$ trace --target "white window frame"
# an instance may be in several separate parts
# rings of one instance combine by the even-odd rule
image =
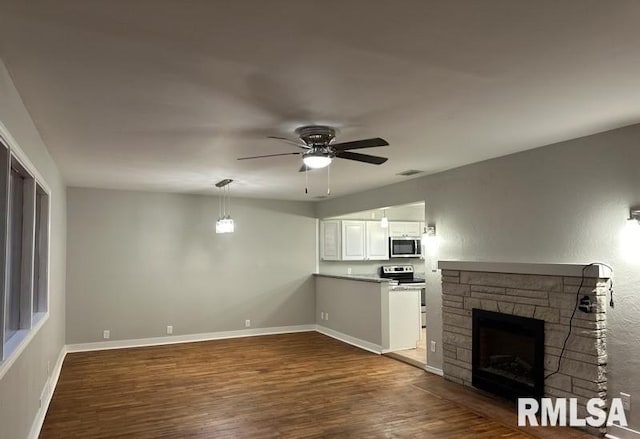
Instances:
[[[5,308],[6,301],[5,299],[8,292],[8,279],[7,270],[8,266],[7,255],[7,248],[9,240],[5,240],[4,247],[0,252],[5,257],[0,257],[0,263],[4,263],[4,285],[0,285],[0,343],[0,380],[5,375],[12,365],[44,325],[50,316],[51,308],[51,285],[50,281],[51,265],[51,225],[52,207],[55,203],[50,186],[20,147],[4,125],[0,121],[0,148],[7,148],[8,158],[8,172],[10,173],[11,159],[15,160],[33,177],[36,189],[38,185],[47,196],[46,231],[47,240],[46,245],[46,273],[45,288],[46,312],[35,312],[31,309],[30,327],[18,330],[5,344],[4,340],[5,320],[7,312]],[[34,300],[35,288],[31,288],[31,304]],[[8,230],[0,231],[8,238]],[[0,194],[0,196],[8,197],[8,194]],[[7,218],[5,229],[9,222]],[[31,243],[35,249],[35,242]],[[7,205],[7,217],[9,205]]]

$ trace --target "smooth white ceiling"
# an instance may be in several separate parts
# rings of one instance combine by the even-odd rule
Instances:
[[[387,164],[375,166],[339,160],[331,167],[332,197],[405,180],[395,173],[414,168],[430,173],[640,121],[640,1],[563,0],[374,1],[368,0],[328,1],[288,0],[272,1],[3,1],[0,10],[0,53],[68,185],[181,192],[213,192],[212,183],[223,178],[233,178],[232,192],[257,197],[312,199],[326,192],[326,172],[310,174],[310,194],[304,195],[304,177],[297,156],[237,162],[236,157],[293,151],[295,147],[264,138],[268,135],[288,135],[299,125],[314,123],[332,124],[340,129],[339,142],[378,135],[390,141],[390,147],[358,151],[389,156]]]

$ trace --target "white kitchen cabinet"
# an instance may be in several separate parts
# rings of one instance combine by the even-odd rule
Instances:
[[[320,259],[326,261],[338,261],[343,260],[347,261],[364,260],[389,260],[389,252],[388,229],[382,228],[379,221],[339,220],[320,221]]]
[[[346,220],[342,222],[342,260],[366,260],[366,221],[356,221]]]
[[[341,246],[341,222],[337,220],[328,220],[326,221],[321,221],[320,226],[320,260],[333,261],[341,260],[342,249]]]
[[[380,223],[380,221],[366,221],[366,260],[389,260],[389,239],[388,228],[383,228]]]
[[[417,237],[421,236],[422,232],[420,228],[420,222],[412,222],[394,221],[390,221],[389,224],[389,236],[394,237]]]

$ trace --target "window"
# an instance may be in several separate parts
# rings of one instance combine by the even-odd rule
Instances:
[[[33,173],[13,153],[0,138],[0,340],[2,344],[0,361],[4,359],[20,345],[24,344],[33,327],[48,312],[49,195],[43,183],[37,180]]]
[[[36,186],[35,211],[35,233],[34,256],[33,285],[33,314],[46,312],[48,308],[48,259],[49,235],[48,237],[49,200],[48,195],[38,183]]]

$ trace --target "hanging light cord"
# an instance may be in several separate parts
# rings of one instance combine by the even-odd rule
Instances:
[[[610,300],[609,304],[612,308],[614,307],[613,294],[613,268],[608,264],[599,262],[595,262],[584,266],[582,270],[581,280],[577,290],[575,304],[569,322],[569,330],[564,340],[562,348],[559,357],[556,369],[545,376],[545,380],[554,375],[559,373],[563,356],[565,352],[567,343],[571,335],[574,317],[578,308],[582,288],[584,284],[586,270],[591,267],[601,265],[610,269],[612,273],[610,278],[608,280],[608,287],[610,295]]]

